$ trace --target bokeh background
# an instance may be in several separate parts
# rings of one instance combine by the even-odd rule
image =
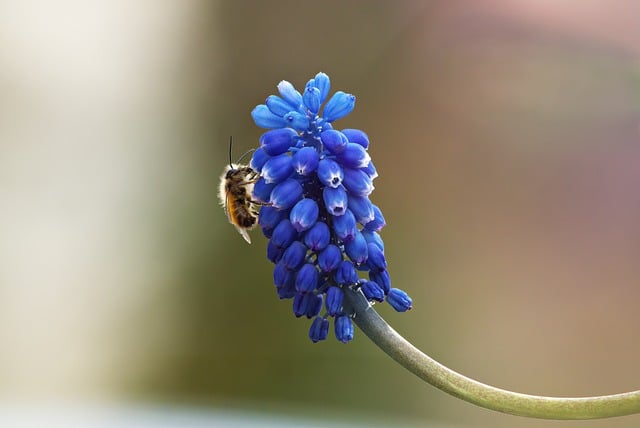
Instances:
[[[330,74],[334,90],[342,89],[357,95],[356,110],[337,125],[364,129],[372,141],[370,152],[380,173],[372,199],[383,208],[388,225],[383,232],[393,282],[414,297],[414,311],[398,315],[383,304],[379,310],[394,327],[425,352],[461,373],[498,386],[527,393],[568,396],[606,394],[640,388],[640,262],[640,5],[634,1],[322,1],[63,1],[55,2],[0,2],[0,410],[16,424],[32,410],[65,408],[63,415],[78,415],[75,409],[102,408],[93,419],[124,427],[126,418],[107,419],[118,409],[150,409],[164,415],[181,414],[175,426],[189,426],[191,411],[214,422],[202,426],[236,426],[218,416],[232,414],[251,426],[260,423],[331,426],[350,424],[465,427],[638,427],[638,416],[572,423],[522,419],[486,411],[441,393],[403,370],[356,331],[356,341],[344,347],[333,339],[314,345],[307,339],[308,320],[294,319],[288,302],[279,302],[271,284],[271,267],[265,258],[266,240],[256,231],[249,247],[227,222],[216,198],[217,178],[227,162],[228,137],[234,135],[236,155],[256,145],[260,133],[248,114],[285,78],[300,87],[319,70]],[[148,426],[168,426],[176,419],[157,417]]]

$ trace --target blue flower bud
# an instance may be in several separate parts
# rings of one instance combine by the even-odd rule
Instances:
[[[280,183],[290,176],[293,171],[291,155],[282,154],[271,158],[264,164],[261,174],[267,184],[274,183]]]
[[[312,293],[303,292],[299,292],[295,294],[293,302],[293,310],[295,317],[299,317],[305,314],[308,309],[308,306],[310,302],[310,298],[309,298]]]
[[[347,343],[353,339],[354,333],[354,329],[351,318],[346,315],[341,315],[336,317],[334,322],[335,334],[338,340],[343,343]]]
[[[281,300],[293,298],[296,294],[296,292],[295,287],[291,285],[287,285],[287,286],[280,287],[276,287],[276,291],[278,295],[278,296]],[[293,280],[292,283],[293,285]]]
[[[258,219],[258,223],[262,226],[266,228],[272,229],[276,227],[281,220],[286,217],[284,211],[281,211],[271,206],[261,206],[260,213]]]
[[[342,91],[337,91],[330,99],[325,106],[323,113],[323,115],[326,121],[331,122],[341,118],[349,114],[355,108],[355,96],[346,93]]]
[[[368,175],[363,170],[344,168],[344,174],[343,183],[346,189],[352,194],[359,196],[367,196],[375,189]],[[265,168],[269,163],[268,161]]]
[[[269,239],[272,237],[273,231],[274,230],[273,228],[263,227],[261,225],[261,230],[264,236]]]
[[[257,126],[268,129],[278,128],[282,128],[287,126],[287,122],[281,117],[274,114],[270,111],[266,105],[262,104],[255,107],[251,113],[253,119]]]
[[[285,101],[281,98],[275,95],[271,95],[267,97],[267,98],[265,103],[269,110],[274,114],[281,117],[283,116],[291,110],[291,106]]]
[[[334,279],[338,284],[343,285],[352,285],[358,283],[358,274],[352,262],[346,261],[342,261],[338,266],[334,274]]]
[[[348,207],[353,213],[356,219],[360,224],[365,225],[369,222],[374,219],[374,214],[373,205],[367,196],[360,196],[350,195],[348,198]]]
[[[250,166],[253,170],[257,172],[261,172],[263,166],[270,157],[262,148],[258,148],[253,152],[252,157],[250,162]]]
[[[328,334],[329,325],[329,321],[325,318],[320,317],[316,317],[313,321],[310,328],[309,333],[309,338],[315,343],[320,341],[325,340]]]
[[[305,115],[296,111],[292,111],[283,116],[283,119],[287,122],[287,126],[288,126],[296,130],[301,132],[307,130],[309,127],[309,118]]]
[[[386,222],[384,218],[380,209],[375,205],[373,205],[374,215],[374,219],[368,223],[364,226],[367,230],[371,231],[376,232],[380,231],[385,225],[386,227]]]
[[[275,183],[267,184],[265,180],[261,177],[254,185],[252,192],[253,200],[260,202],[265,203],[269,202],[271,193],[276,185]]]
[[[287,209],[294,205],[303,195],[303,189],[299,182],[290,178],[277,185],[271,193],[270,202],[273,206],[279,209]]]
[[[302,96],[294,87],[290,82],[283,80],[277,85],[278,91],[284,100],[295,110],[300,111],[302,104]]]
[[[369,245],[369,243],[374,244],[383,252],[384,252],[384,243],[382,239],[378,233],[370,231],[365,228],[361,231],[367,242]]]
[[[320,96],[321,94],[319,89],[313,86],[308,84],[305,89],[303,96],[303,101],[305,105],[309,110],[314,115],[318,113],[320,106]]]
[[[361,145],[365,149],[367,149],[369,145],[369,140],[367,134],[362,131],[358,129],[343,129],[341,132],[346,136],[349,142],[355,143]]]
[[[347,143],[343,151],[336,155],[337,161],[343,166],[347,168],[363,168],[367,166],[371,160],[370,156],[367,152],[361,145],[354,143]]]
[[[290,220],[293,226],[298,232],[302,232],[312,227],[318,219],[319,211],[318,204],[313,199],[305,198],[297,202],[291,211],[290,216]]]
[[[276,264],[274,269],[273,274],[274,283],[276,287],[286,287],[294,282],[295,274],[287,269],[282,261],[281,261]]]
[[[304,243],[307,247],[313,251],[320,251],[326,248],[330,241],[330,230],[326,223],[319,221],[308,230],[304,236]]]
[[[294,139],[298,135],[295,131],[289,128],[282,128],[278,129],[274,129],[266,132],[260,137],[259,142],[262,149],[270,156],[275,156],[280,155],[288,151],[291,146],[295,144]]]
[[[329,273],[335,270],[340,264],[343,260],[342,252],[336,245],[330,244],[318,255],[318,266],[324,273]]]
[[[273,231],[272,235],[271,240],[276,247],[284,249],[288,247],[297,237],[297,233],[292,225],[288,219],[282,219],[278,224]]]
[[[307,249],[302,243],[298,241],[294,241],[284,252],[282,256],[282,263],[287,269],[292,271],[296,270],[301,267],[305,260]]]
[[[373,162],[371,160],[368,165],[360,169],[367,174],[372,181],[379,176]]]
[[[342,216],[347,209],[348,203],[348,199],[347,194],[343,186],[336,187],[338,188],[325,187],[323,190],[323,200],[326,208],[329,213],[335,216]]]
[[[367,263],[372,271],[385,271],[387,267],[387,263],[383,252],[375,243],[367,244],[368,252],[368,256]]]
[[[372,301],[383,302],[384,300],[384,293],[380,286],[374,281],[364,281],[362,284],[361,289],[368,301]]]
[[[326,294],[326,299],[325,304],[327,312],[330,316],[335,316],[342,308],[343,301],[344,297],[344,294],[341,288],[334,286],[332,286],[327,289]]]
[[[313,264],[307,263],[300,268],[296,277],[295,284],[296,289],[300,292],[309,292],[314,290],[318,284],[319,275],[317,270]]]
[[[306,176],[313,172],[317,169],[319,162],[319,156],[317,151],[312,147],[303,147],[295,153],[292,157],[292,164],[293,168],[299,175]]]
[[[337,188],[341,183],[343,179],[344,175],[343,171],[340,165],[336,162],[334,160],[325,158],[319,161],[318,167],[317,171],[318,177],[322,184],[332,188]]]
[[[404,312],[412,308],[412,300],[407,293],[402,290],[395,288],[391,288],[386,298],[387,302],[398,312]]]
[[[388,294],[391,288],[391,283],[390,276],[387,270],[381,272],[371,271],[369,273],[369,279],[377,283],[381,288],[385,294]]]
[[[269,240],[267,247],[267,259],[273,263],[277,263],[281,260],[283,253],[283,249],[279,248],[274,244],[270,241]]]
[[[315,76],[314,81],[315,86],[320,90],[320,101],[321,103],[325,101],[327,97],[330,90],[330,80],[327,74],[320,72]]]
[[[322,295],[320,294],[308,293],[311,294],[310,302],[307,305],[307,310],[305,313],[306,317],[309,319],[317,316],[322,308],[323,300]]]
[[[348,142],[347,138],[340,132],[336,130],[326,130],[320,134],[320,138],[326,150],[335,155],[343,152]]]
[[[346,209],[343,216],[333,216],[333,230],[335,231],[336,235],[341,241],[346,243],[352,241],[355,237],[357,229],[356,221],[354,216],[352,212],[348,209]]]
[[[364,237],[361,232],[356,230],[354,239],[350,241],[345,243],[345,250],[348,257],[355,263],[359,265],[366,262],[368,257],[368,250],[367,243]]]

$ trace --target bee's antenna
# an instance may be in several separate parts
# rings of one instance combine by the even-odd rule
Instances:
[[[232,136],[230,136],[229,147],[229,167],[232,168]]]
[[[248,150],[238,159],[237,163],[241,162],[244,157],[256,150],[257,149],[253,148]]]

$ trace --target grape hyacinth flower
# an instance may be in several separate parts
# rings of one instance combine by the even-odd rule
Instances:
[[[368,136],[359,129],[334,129],[333,123],[351,112],[355,105],[355,96],[341,91],[336,92],[329,99],[330,79],[326,74],[320,73],[308,81],[303,92],[298,92],[290,82],[283,81],[278,84],[279,95],[271,95],[251,112],[256,125],[269,130],[260,137],[260,147],[253,153],[250,166],[261,175],[254,189],[254,199],[266,204],[260,209],[259,222],[263,233],[269,240],[266,257],[275,264],[274,281],[280,299],[293,299],[293,311],[296,317],[313,318],[308,334],[313,343],[326,339],[329,329],[329,319],[333,317],[334,331],[339,342],[346,343],[353,339],[354,329],[351,315],[343,305],[345,288],[360,289],[370,303],[386,301],[399,313],[411,309],[412,299],[402,290],[391,287],[380,231],[386,224],[380,209],[370,201],[374,180],[378,174],[367,151],[370,144]],[[369,278],[360,278],[360,272]]]

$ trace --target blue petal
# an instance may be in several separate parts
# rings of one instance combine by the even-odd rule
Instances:
[[[381,288],[385,294],[388,294],[391,288],[391,283],[390,276],[387,270],[380,272],[370,271],[369,276],[370,280],[376,282]]]
[[[313,199],[305,198],[296,203],[296,204],[291,211],[290,216],[290,220],[295,229],[299,232],[305,231],[312,227],[318,219],[319,211],[318,204]]]
[[[262,104],[255,107],[251,113],[253,119],[257,126],[268,129],[278,128],[282,128],[287,126],[287,122],[281,117],[274,114],[270,111],[266,105]]]
[[[293,304],[293,310],[295,317],[299,317],[305,314],[307,310],[307,306],[309,303],[309,294],[313,294],[311,293],[301,292],[297,292],[294,297]]]
[[[377,232],[373,232],[368,230],[366,228],[362,230],[362,233],[368,243],[375,244],[383,253],[384,251],[384,243],[381,237]]]
[[[386,222],[382,213],[380,209],[375,205],[373,205],[374,215],[374,219],[365,225],[365,229],[370,231],[377,232],[381,230],[382,228],[386,226]]]
[[[357,227],[355,218],[352,212],[347,208],[342,216],[333,216],[333,229],[339,239],[343,242],[349,242],[354,239],[357,231]]]
[[[331,159],[325,158],[319,161],[317,172],[319,180],[325,185],[332,188],[337,188],[342,182],[344,176],[344,172],[338,163]]]
[[[348,201],[347,193],[342,185],[336,188],[326,187],[323,190],[323,200],[326,208],[329,213],[335,216],[340,216],[344,214],[347,209]]]
[[[412,308],[412,300],[407,293],[402,290],[395,288],[391,288],[386,298],[388,303],[398,312],[404,312]]]
[[[322,72],[315,75],[314,82],[315,86],[320,90],[320,101],[321,103],[325,101],[329,93],[331,85],[330,84],[330,80],[328,75]]]
[[[291,106],[281,98],[275,95],[269,95],[266,100],[266,105],[271,112],[276,115],[282,117],[291,110]]]
[[[335,318],[335,323],[334,327],[336,336],[339,341],[346,344],[353,339],[354,333],[354,329],[352,321],[349,316],[345,315],[341,315]]]
[[[346,93],[342,91],[337,91],[326,104],[323,112],[323,116],[326,121],[331,122],[341,118],[349,114],[355,108],[355,96]]]
[[[306,233],[304,237],[304,244],[310,249],[314,251],[320,251],[327,247],[330,241],[330,230],[326,223],[318,221],[314,226],[309,229]]]
[[[265,132],[260,138],[259,141],[261,148],[270,156],[275,156],[280,155],[288,151],[291,146],[295,144],[294,139],[298,135],[295,131],[289,128],[280,128]]]
[[[352,194],[359,196],[368,196],[375,189],[370,179],[366,173],[358,169],[354,169],[344,168],[344,174],[343,183],[347,190]]]
[[[340,264],[343,260],[343,256],[341,251],[336,245],[330,244],[318,255],[318,265],[323,272],[329,273],[335,270]]]
[[[302,103],[302,96],[294,87],[290,82],[283,80],[277,86],[279,92],[282,97],[294,110],[301,111]]]
[[[347,137],[350,142],[355,143],[361,145],[365,149],[367,149],[369,145],[369,140],[367,134],[362,131],[358,129],[343,129],[341,132]]]
[[[305,313],[306,317],[310,319],[317,316],[322,308],[323,298],[321,294],[309,293],[311,296],[307,305],[307,310]]]
[[[368,250],[367,243],[364,237],[361,232],[356,230],[354,239],[346,243],[345,244],[345,251],[347,255],[353,262],[357,264],[361,264],[366,262],[368,257]]]
[[[361,145],[354,143],[347,143],[343,151],[336,156],[337,161],[343,166],[349,168],[363,168],[367,166],[371,160],[370,156],[367,152]]]
[[[293,227],[288,219],[282,219],[278,224],[273,231],[273,236],[272,234],[271,240],[276,247],[284,249],[288,247],[297,237],[297,233]]]
[[[258,148],[253,152],[252,157],[250,163],[250,167],[255,171],[259,173],[264,165],[270,158],[262,148]]]
[[[345,148],[348,142],[347,138],[340,132],[332,129],[323,131],[320,135],[321,142],[323,143],[325,149],[331,153],[336,155],[342,152]]]
[[[279,298],[282,299],[289,299],[295,296],[296,292],[295,287],[292,285],[286,285],[288,286],[276,287],[276,290]]]
[[[270,241],[269,240],[267,247],[267,259],[273,263],[277,263],[281,260],[283,253],[283,249],[279,248],[274,244]]]
[[[290,178],[279,184],[275,187],[271,194],[270,203],[275,207],[279,209],[286,209],[291,207],[296,204],[298,200],[300,200],[303,194],[303,189],[299,182]]]
[[[360,224],[364,225],[374,219],[374,214],[373,205],[367,196],[360,196],[350,195],[348,198],[348,207],[353,213],[356,219]]]
[[[338,284],[343,285],[352,285],[358,283],[358,274],[352,262],[346,261],[342,261],[338,266],[334,274],[334,279]]]
[[[376,282],[372,281],[366,281],[362,284],[361,289],[366,298],[370,301],[374,301],[383,302],[384,300],[384,293],[380,286]]]
[[[316,317],[313,321],[309,331],[309,338],[315,343],[320,341],[325,340],[328,334],[329,325],[329,321],[325,318],[320,317]]]
[[[282,262],[287,269],[292,271],[296,270],[301,267],[305,260],[307,249],[302,243],[298,241],[294,241],[284,252],[282,256]]]
[[[318,113],[321,104],[320,99],[320,90],[315,87],[307,85],[304,92],[303,96],[303,100],[305,105],[309,110],[314,115]]]
[[[367,263],[371,270],[372,271],[379,271],[377,272],[385,271],[387,267],[387,263],[383,251],[374,243],[367,244],[368,250],[368,258]]]
[[[296,277],[295,284],[296,289],[300,292],[309,292],[314,290],[318,284],[319,274],[318,276],[318,271],[314,265],[309,263],[305,263],[300,269]]]
[[[274,269],[273,274],[274,283],[276,287],[286,287],[289,285],[293,284],[295,278],[295,274],[287,269],[281,261],[276,264]]]
[[[262,226],[266,228],[273,229],[279,224],[282,219],[286,217],[286,213],[274,207],[270,206],[261,206],[260,213],[258,219],[258,223]]]
[[[276,183],[280,183],[289,177],[293,171],[291,155],[282,154],[269,159],[263,166],[261,174],[267,184]]]
[[[308,175],[316,170],[318,166],[319,162],[319,156],[317,151],[312,147],[303,147],[295,153],[292,157],[292,165],[295,171],[300,175],[304,176]]]
[[[326,294],[326,298],[325,305],[327,312],[330,316],[334,316],[341,311],[344,297],[344,293],[340,287],[332,286],[327,289]]]
[[[265,203],[269,202],[271,193],[276,184],[275,183],[267,184],[262,176],[254,185],[252,192],[252,200],[260,202]]]
[[[309,119],[307,116],[296,111],[291,111],[282,117],[286,122],[288,126],[300,132],[307,130],[309,127]]]
[[[370,161],[368,165],[360,169],[367,174],[372,181],[376,178],[378,177],[378,173],[372,161]]]

